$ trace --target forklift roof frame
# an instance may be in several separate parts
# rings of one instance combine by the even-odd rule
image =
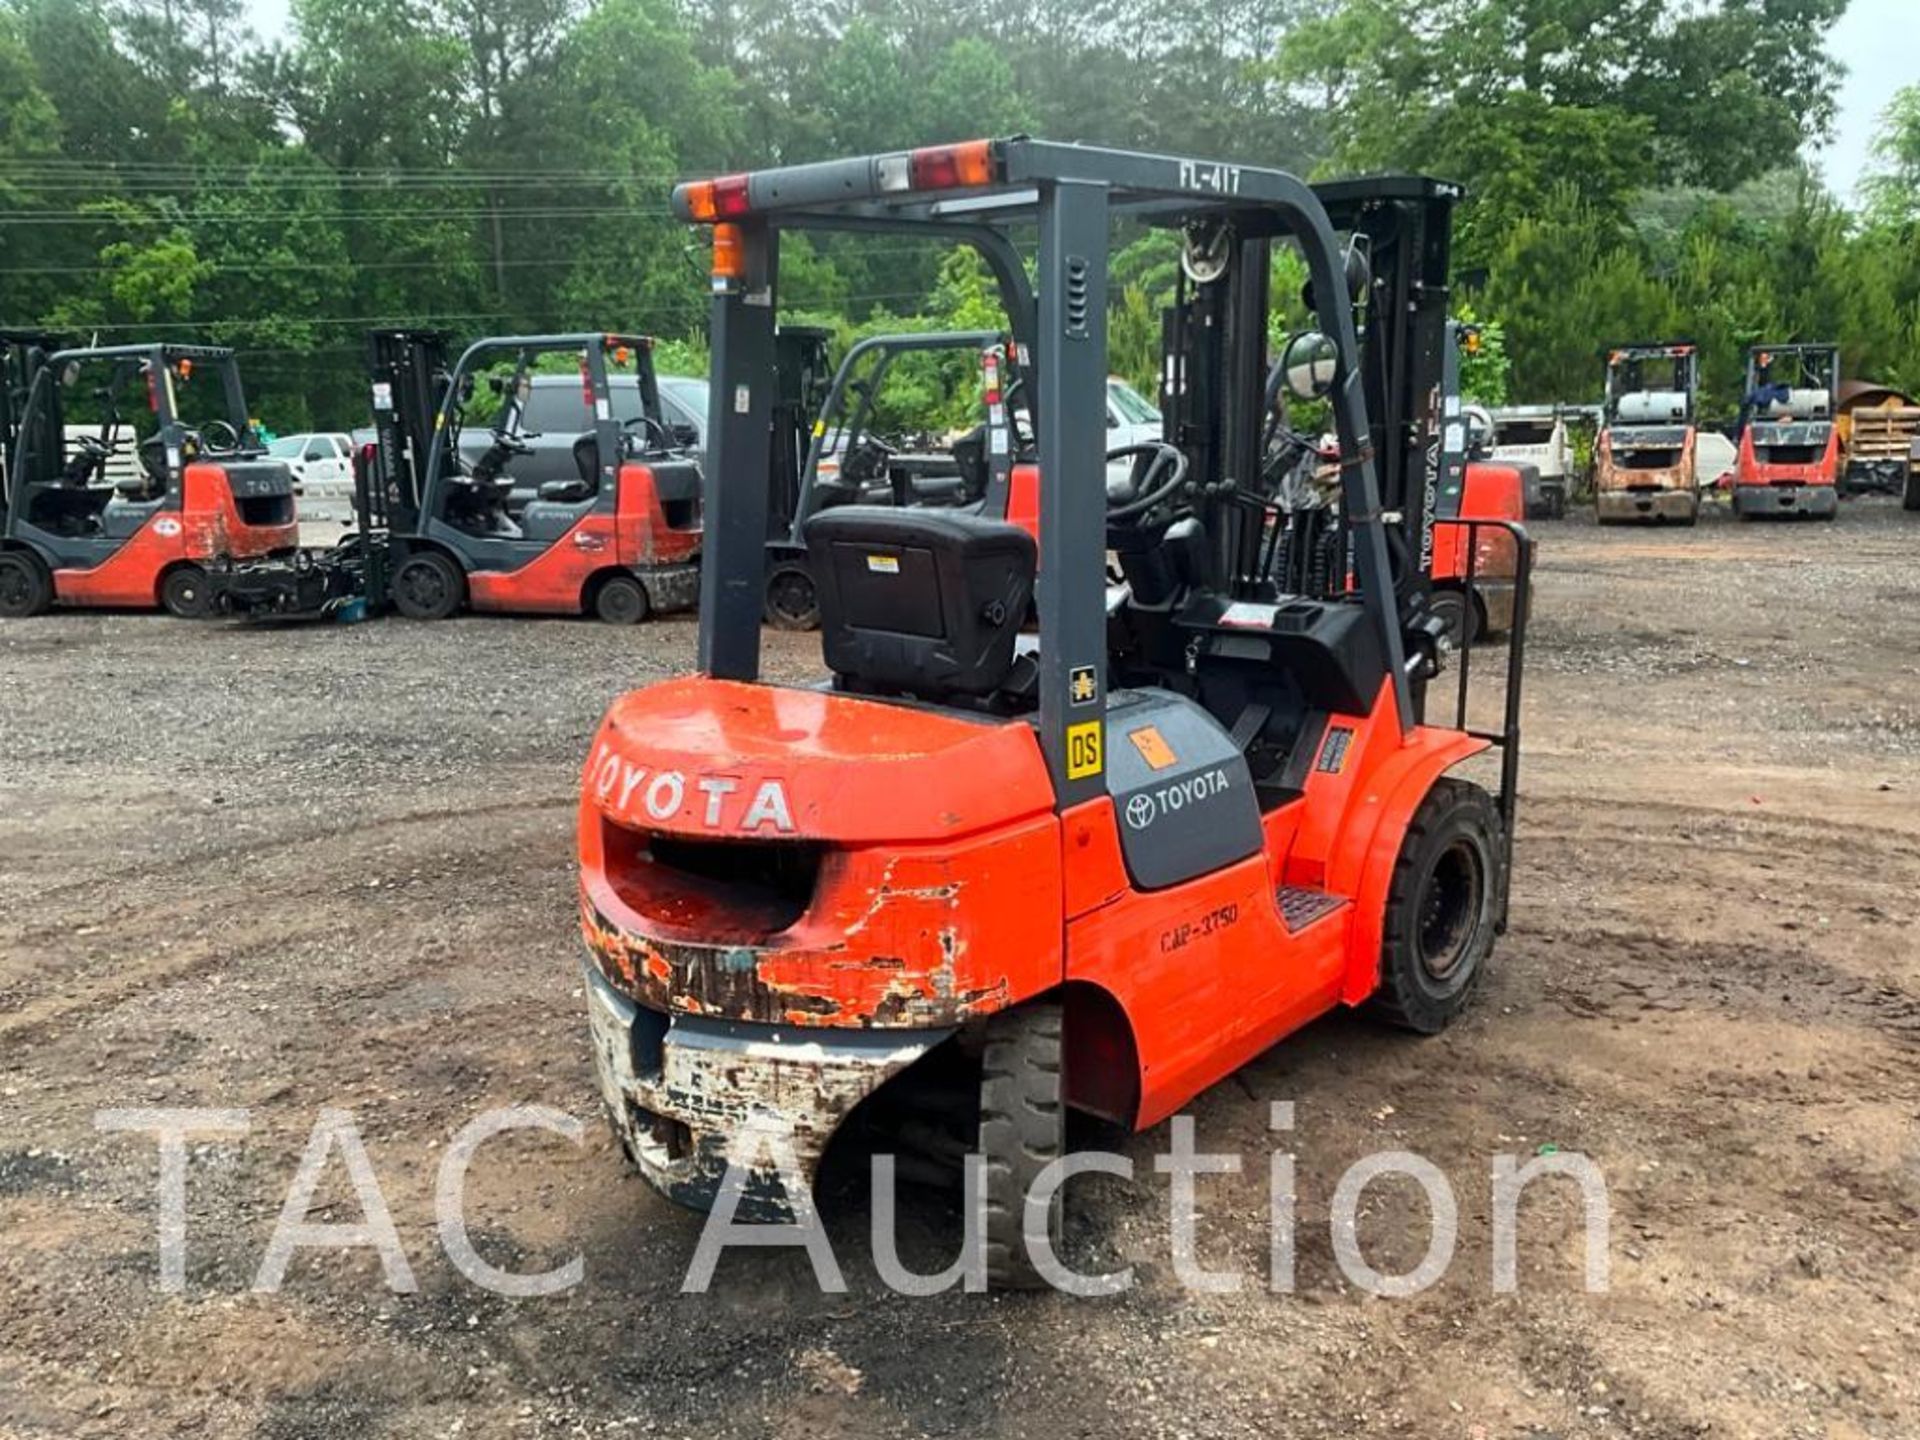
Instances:
[[[1826,381],[1830,396],[1837,397],[1840,383],[1841,354],[1839,344],[1831,342],[1793,342],[1780,344],[1758,344],[1748,347],[1746,358],[1747,390],[1751,392],[1758,377],[1758,364],[1760,357],[1823,355],[1830,359],[1826,371]]]
[[[1670,360],[1676,363],[1676,379],[1684,374],[1683,388],[1690,401],[1697,397],[1700,385],[1700,356],[1698,344],[1688,341],[1670,342],[1636,342],[1606,346],[1601,352],[1605,362],[1605,381],[1603,395],[1603,418],[1610,417],[1616,400],[1625,392],[1615,390],[1615,378],[1624,362],[1655,360]]]
[[[420,523],[433,514],[441,493],[458,463],[457,441],[460,428],[451,422],[466,404],[460,393],[461,379],[474,371],[476,359],[485,352],[516,350],[555,354],[576,348],[583,353],[594,401],[589,423],[596,428],[611,421],[611,388],[607,363],[608,352],[623,346],[631,348],[634,356],[643,414],[665,430],[657,380],[651,360],[652,339],[606,332],[563,332],[550,334],[489,336],[472,341],[461,353],[448,373],[448,385],[434,414],[432,442],[425,462],[425,478],[415,498]],[[603,446],[600,461],[604,481],[617,466],[617,454]],[[443,338],[445,332],[421,332]]]
[[[13,431],[4,469],[6,492],[0,499],[0,524],[10,536],[20,522],[20,506],[16,504],[16,491],[31,482],[28,466],[21,463],[36,438],[28,422],[59,382],[58,377],[68,364],[104,360],[143,360],[154,371],[169,373],[174,362],[184,360],[218,367],[228,418],[245,448],[252,430],[236,353],[233,348],[159,342],[129,345],[71,347],[46,354],[33,375],[17,414],[8,416]],[[166,382],[149,390],[160,436],[181,423],[171,372]],[[178,480],[177,456],[170,445],[169,466]]]
[[[1111,219],[1118,214],[1163,221],[1217,214],[1247,226],[1241,234],[1288,234],[1299,244],[1338,360],[1329,402],[1343,454],[1342,493],[1358,585],[1386,657],[1397,721],[1405,735],[1416,723],[1376,481],[1344,253],[1322,201],[1305,181],[1278,169],[1047,142],[1017,137],[752,172],[676,186],[672,201],[681,219],[716,226],[711,332],[713,384],[708,434],[699,665],[709,676],[749,682],[759,679],[768,455],[780,228],[922,228],[983,246],[982,255],[1016,253],[998,225],[1032,221],[1040,233],[1030,378],[1041,473],[1039,734],[1060,810],[1104,795],[1101,741],[1107,696],[1105,418],[1107,283]]]

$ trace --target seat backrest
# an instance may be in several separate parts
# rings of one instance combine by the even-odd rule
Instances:
[[[597,436],[593,430],[580,434],[572,444],[571,450],[578,477],[590,487],[597,487],[599,482],[600,462]]]
[[[811,517],[803,531],[817,592],[825,662],[848,688],[878,693],[906,694],[931,701],[981,699],[1001,689],[1013,667],[1016,639],[1032,597],[1038,554],[1032,537],[1019,527],[956,510],[843,505]]]

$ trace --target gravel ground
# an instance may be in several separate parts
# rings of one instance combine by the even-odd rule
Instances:
[[[628,1175],[598,1119],[579,992],[570,828],[578,764],[611,695],[690,664],[693,625],[471,620],[252,630],[131,615],[64,615],[0,628],[0,1280],[0,1436],[499,1436],[1420,1437],[1728,1437],[1905,1440],[1919,1433],[1920,1247],[1920,517],[1860,501],[1832,525],[1600,531],[1586,518],[1543,526],[1513,919],[1478,1007],[1443,1039],[1414,1043],[1342,1014],[1308,1028],[1190,1106],[1203,1146],[1245,1154],[1245,1174],[1202,1181],[1201,1256],[1246,1278],[1236,1294],[1194,1295],[1175,1282],[1166,1237],[1165,1128],[1121,1142],[1140,1178],[1090,1185],[1074,1221],[1074,1254],[1134,1264],[1138,1283],[1121,1297],[898,1298],[875,1280],[859,1204],[837,1196],[827,1214],[850,1290],[821,1295],[797,1254],[731,1253],[708,1296],[679,1294],[700,1227]],[[1326,1224],[1336,1181],[1361,1153],[1412,1148],[1451,1178],[1462,1217],[1456,1262],[1436,1287],[1407,1300],[1366,1299],[1341,1276]],[[371,1254],[300,1254],[277,1295],[249,1291],[309,1132],[326,1106],[352,1112],[419,1284],[391,1294]],[[472,1167],[467,1213],[484,1256],[527,1271],[582,1257],[585,1282],[556,1298],[506,1301],[468,1284],[437,1244],[430,1202],[440,1150],[477,1110],[517,1100],[547,1104],[587,1122],[580,1145],[537,1135],[492,1142]],[[1529,1192],[1515,1294],[1490,1289],[1491,1158],[1582,1151],[1605,1172],[1613,1205],[1608,1293],[1584,1292],[1580,1214],[1568,1189]],[[193,1146],[185,1292],[157,1289],[153,1142],[94,1130],[96,1110],[139,1105],[243,1107],[249,1136]],[[1266,1155],[1295,1152],[1302,1194],[1295,1293],[1267,1293]],[[1381,1270],[1413,1265],[1428,1235],[1417,1191],[1389,1182],[1369,1191],[1359,1235]],[[933,1269],[955,1223],[948,1201],[922,1195],[907,1220],[908,1259]],[[810,637],[767,637],[774,674],[805,675],[818,655]],[[339,1222],[360,1215],[336,1158],[316,1205]],[[1269,1101],[1296,1102],[1292,1136],[1268,1131]]]

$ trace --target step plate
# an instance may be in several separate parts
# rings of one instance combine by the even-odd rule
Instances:
[[[1318,920],[1334,912],[1346,903],[1346,898],[1317,889],[1294,886],[1281,886],[1276,891],[1276,900],[1284,923],[1289,933],[1297,933]]]

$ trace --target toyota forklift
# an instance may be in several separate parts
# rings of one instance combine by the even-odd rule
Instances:
[[[1435,427],[1453,188],[1429,181],[1357,181],[1327,198],[1371,244],[1343,244],[1316,189],[1279,170],[1043,142],[1021,136],[743,174],[678,186],[677,213],[715,229],[712,376],[698,671],[615,699],[587,755],[578,828],[587,1003],[596,1073],[616,1132],[643,1177],[677,1202],[772,1219],[808,1214],[822,1154],[852,1117],[917,1079],[960,1072],[982,1187],[984,1269],[994,1285],[1035,1284],[1031,1241],[1058,1233],[1060,1205],[1031,1187],[1065,1151],[1069,1109],[1139,1129],[1156,1124],[1291,1032],[1340,1006],[1363,1006],[1419,1034],[1441,1031],[1467,1007],[1506,919],[1531,547],[1519,525],[1433,518],[1441,467]],[[768,425],[781,230],[836,228],[973,244],[994,267],[1007,233],[1038,233],[1031,373],[1037,425],[1040,531],[961,509],[849,505],[822,510],[803,529],[819,593],[825,681],[812,685],[763,678],[760,651]],[[1104,415],[1110,227],[1121,218],[1172,229],[1189,258],[1164,325],[1163,439],[1110,486]],[[1444,624],[1426,604],[1434,529],[1493,524],[1507,531],[1519,557],[1500,724],[1470,728],[1467,654],[1441,685]],[[1287,343],[1279,367],[1288,392],[1325,400],[1340,442],[1339,508],[1302,537],[1272,491],[1313,444],[1274,413],[1267,333],[1274,244],[1299,247],[1317,328]],[[1490,786],[1456,772],[1486,764]],[[1021,633],[1037,595],[1038,635]]]
[[[1598,523],[1605,525],[1624,522],[1696,524],[1700,507],[1696,475],[1696,440],[1699,369],[1698,346],[1683,342],[1617,345],[1606,352],[1604,410],[1595,452],[1595,500]]]
[[[1808,516],[1831,521],[1837,517],[1839,505],[1840,438],[1835,421],[1839,386],[1840,351],[1834,344],[1757,345],[1748,351],[1739,451],[1731,490],[1733,511],[1739,518]]]
[[[54,606],[158,607],[190,619],[209,612],[208,572],[237,558],[291,555],[298,543],[292,477],[286,465],[268,457],[250,422],[236,356],[231,349],[155,343],[46,351],[34,343],[14,344],[9,370],[25,382],[24,399],[8,401],[8,455],[0,504],[0,616],[28,616]],[[130,444],[135,465],[115,479],[108,470]]]
[[[816,514],[835,506],[854,503],[967,507],[1004,517],[1017,443],[1009,406],[1007,337],[994,331],[938,331],[875,335],[849,346],[817,406],[792,494],[770,518],[765,622],[779,629],[810,630],[818,625],[817,584],[810,569],[803,530]],[[901,362],[924,356],[950,360],[957,356],[969,359],[984,418],[948,444],[928,435],[902,436],[884,430],[886,384]]]
[[[352,608],[422,620],[446,619],[459,611],[594,616],[627,625],[695,603],[701,538],[699,469],[663,418],[649,339],[593,333],[498,337],[477,340],[453,360],[445,332],[391,328],[368,334],[375,439],[355,455],[355,529],[334,552],[303,552],[289,563],[228,567],[215,577],[217,606],[228,613],[284,617],[326,615]],[[576,373],[587,429],[569,438],[573,474],[521,485],[515,468],[534,453],[526,416],[535,373]],[[637,381],[638,405],[625,417],[610,382],[624,371]]]

